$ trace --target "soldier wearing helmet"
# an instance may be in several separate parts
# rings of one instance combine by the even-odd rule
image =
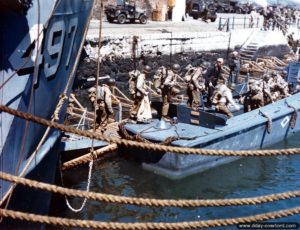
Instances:
[[[104,82],[100,85],[97,88],[93,87],[89,89],[89,97],[94,106],[96,110],[96,129],[102,132],[104,132],[108,123],[109,119],[109,116],[114,114],[114,112],[112,106],[112,98],[111,100],[112,95],[110,87],[113,87],[115,84],[115,80],[110,78],[108,81]]]
[[[134,102],[132,107],[130,111],[130,119],[136,121],[140,121],[144,119],[140,118],[142,119],[138,119],[138,114],[140,110],[142,110],[144,109],[140,107],[144,105],[142,105],[142,101],[146,98],[144,97],[148,97],[148,92],[146,86],[146,80],[152,70],[150,66],[146,65],[143,69],[143,72],[138,75],[136,80],[136,84],[134,98]]]
[[[262,87],[263,91],[264,105],[269,104],[274,102],[271,92],[271,87],[269,86],[273,85],[273,80],[269,74],[264,74],[263,76]]]
[[[215,106],[216,111],[223,114],[227,115],[229,118],[233,117],[233,115],[229,109],[229,105],[235,106],[234,107],[238,110],[240,109],[238,105],[235,102],[232,95],[231,91],[225,84],[225,80],[221,78],[222,79],[219,79],[215,90],[213,95],[212,102]]]
[[[233,84],[231,83],[237,84],[239,83],[240,67],[240,60],[239,53],[236,51],[235,51],[231,53],[230,58],[228,64],[230,69],[229,78],[229,84]]]
[[[178,90],[175,86],[177,85],[177,79],[178,73],[180,69],[180,65],[178,64],[173,64],[171,70],[169,70],[168,69],[166,78],[162,81],[162,100],[163,104],[162,109],[162,118],[165,118],[163,119],[168,120],[167,115],[168,117],[169,105],[171,102],[172,96],[174,96],[179,93],[179,88]]]
[[[159,67],[155,73],[154,78],[153,76],[154,80],[154,88],[155,88],[157,93],[160,94],[162,93],[162,81],[163,83],[167,76],[167,70],[165,66],[160,66],[162,67]]]
[[[203,76],[208,67],[208,63],[202,63],[199,68],[195,67],[190,67],[185,75],[184,79],[188,84],[187,91],[188,99],[187,103],[193,110],[197,110],[202,104],[201,97],[202,99],[202,94],[205,90],[205,80]]]
[[[273,71],[272,74],[273,81],[274,83],[273,88],[273,92],[277,95],[277,99],[279,99],[287,97],[290,95],[289,92],[288,84],[277,71]]]
[[[223,75],[223,72],[222,67],[224,63],[224,59],[222,58],[218,58],[214,65],[210,68],[208,70],[206,74],[205,73],[205,77],[207,92],[207,106],[211,106],[211,97],[212,97],[216,86],[219,78],[220,79],[221,79]]]

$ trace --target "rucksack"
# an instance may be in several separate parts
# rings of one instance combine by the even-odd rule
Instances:
[[[128,82],[129,86],[129,93],[132,95],[136,93],[136,87],[137,79],[140,74],[140,71],[136,70],[132,70],[134,71],[130,71],[129,74],[129,78]]]

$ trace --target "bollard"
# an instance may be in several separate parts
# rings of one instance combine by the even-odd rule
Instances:
[[[222,22],[222,17],[220,17],[219,20],[219,26],[218,30],[222,30],[221,26]]]
[[[244,30],[246,27],[246,16],[244,16]]]
[[[232,22],[232,31],[234,29],[235,19],[235,17],[233,15]]]

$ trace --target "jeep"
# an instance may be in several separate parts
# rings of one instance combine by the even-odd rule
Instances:
[[[186,5],[186,12],[187,14],[195,19],[201,18],[202,20],[207,21],[209,18],[212,22],[216,21],[217,16],[215,6],[214,8],[214,4],[208,4],[203,0],[187,0]]]
[[[108,22],[112,23],[115,19],[118,23],[123,24],[127,21],[133,23],[137,20],[142,24],[146,24],[148,19],[144,10],[138,9],[135,5],[135,1],[134,3],[122,0],[118,0],[116,6],[112,5],[110,5],[105,8],[105,12]]]

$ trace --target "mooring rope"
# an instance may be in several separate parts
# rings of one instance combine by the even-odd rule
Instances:
[[[98,158],[98,156],[102,156],[107,153],[110,153],[117,150],[117,145],[115,144],[110,144],[112,145],[105,146],[101,148],[94,151],[92,156],[90,153],[89,153],[85,155],[69,161],[64,163],[63,164],[61,170],[64,170],[72,168],[79,165],[85,164],[89,162],[93,159],[93,155],[96,158]]]
[[[84,44],[84,40],[83,38],[80,44],[80,51],[76,57],[75,60],[73,67],[70,73],[69,72],[68,80],[63,92],[60,96],[60,99],[56,106],[54,113],[52,117],[52,122],[53,122],[57,119],[59,119],[59,114],[63,106],[66,99],[66,96],[70,90],[71,84],[73,81],[73,77],[74,79],[76,69],[75,66],[77,66],[80,59],[81,53],[82,48]],[[51,127],[48,126],[42,137],[35,150],[28,159],[29,159],[27,163],[22,171],[19,175],[22,176],[24,175],[31,162],[34,160],[37,153],[40,148],[44,142],[48,135]],[[5,202],[12,193],[14,189],[14,185],[12,185],[5,195],[4,195],[0,201],[0,206]],[[55,14],[54,13],[61,1],[62,0],[58,0],[54,9],[51,14]],[[83,37],[85,38],[87,34],[88,29],[87,25],[85,28]],[[90,21],[91,17],[92,14],[90,13],[88,22]],[[7,204],[9,203],[8,201]]]
[[[260,156],[267,156],[290,155],[300,155],[300,148],[279,149],[273,150],[238,150],[240,151],[232,150],[224,150],[202,149],[190,148],[171,146],[158,145],[154,143],[145,143],[127,140],[111,137],[107,137],[100,134],[88,131],[80,130],[70,127],[29,114],[25,113],[15,110],[3,105],[0,105],[0,110],[8,113],[23,119],[29,120],[36,123],[53,128],[57,129],[64,132],[67,132],[82,136],[89,138],[94,138],[98,140],[106,141],[110,143],[114,143],[121,146],[138,148],[153,151],[171,152],[176,153],[188,155],[194,155],[223,156],[237,156],[241,157]]]
[[[88,199],[102,202],[113,203],[136,205],[150,206],[159,207],[178,207],[182,208],[193,207],[209,207],[232,206],[255,205],[265,203],[294,198],[300,197],[300,190],[292,191],[281,193],[262,196],[247,198],[218,199],[209,199],[205,200],[197,199],[194,200],[182,199],[177,200],[173,199],[155,199],[147,198],[127,197],[108,194],[98,193],[86,191],[81,191],[73,189],[65,188],[54,185],[44,183],[15,176],[2,172],[0,175],[1,179],[33,188],[42,190],[66,196],[70,196]]]
[[[234,218],[221,219],[201,221],[181,222],[174,223],[160,222],[131,223],[124,223],[106,222],[86,220],[69,219],[65,218],[53,217],[38,215],[15,211],[0,209],[0,215],[7,218],[17,219],[22,220],[52,225],[58,226],[69,227],[94,228],[92,229],[137,229],[139,230],[144,229],[169,230],[190,229],[216,227],[221,227],[240,224],[251,223],[255,222],[281,218],[293,215],[300,214],[300,207],[294,208],[260,214],[249,216]]]

